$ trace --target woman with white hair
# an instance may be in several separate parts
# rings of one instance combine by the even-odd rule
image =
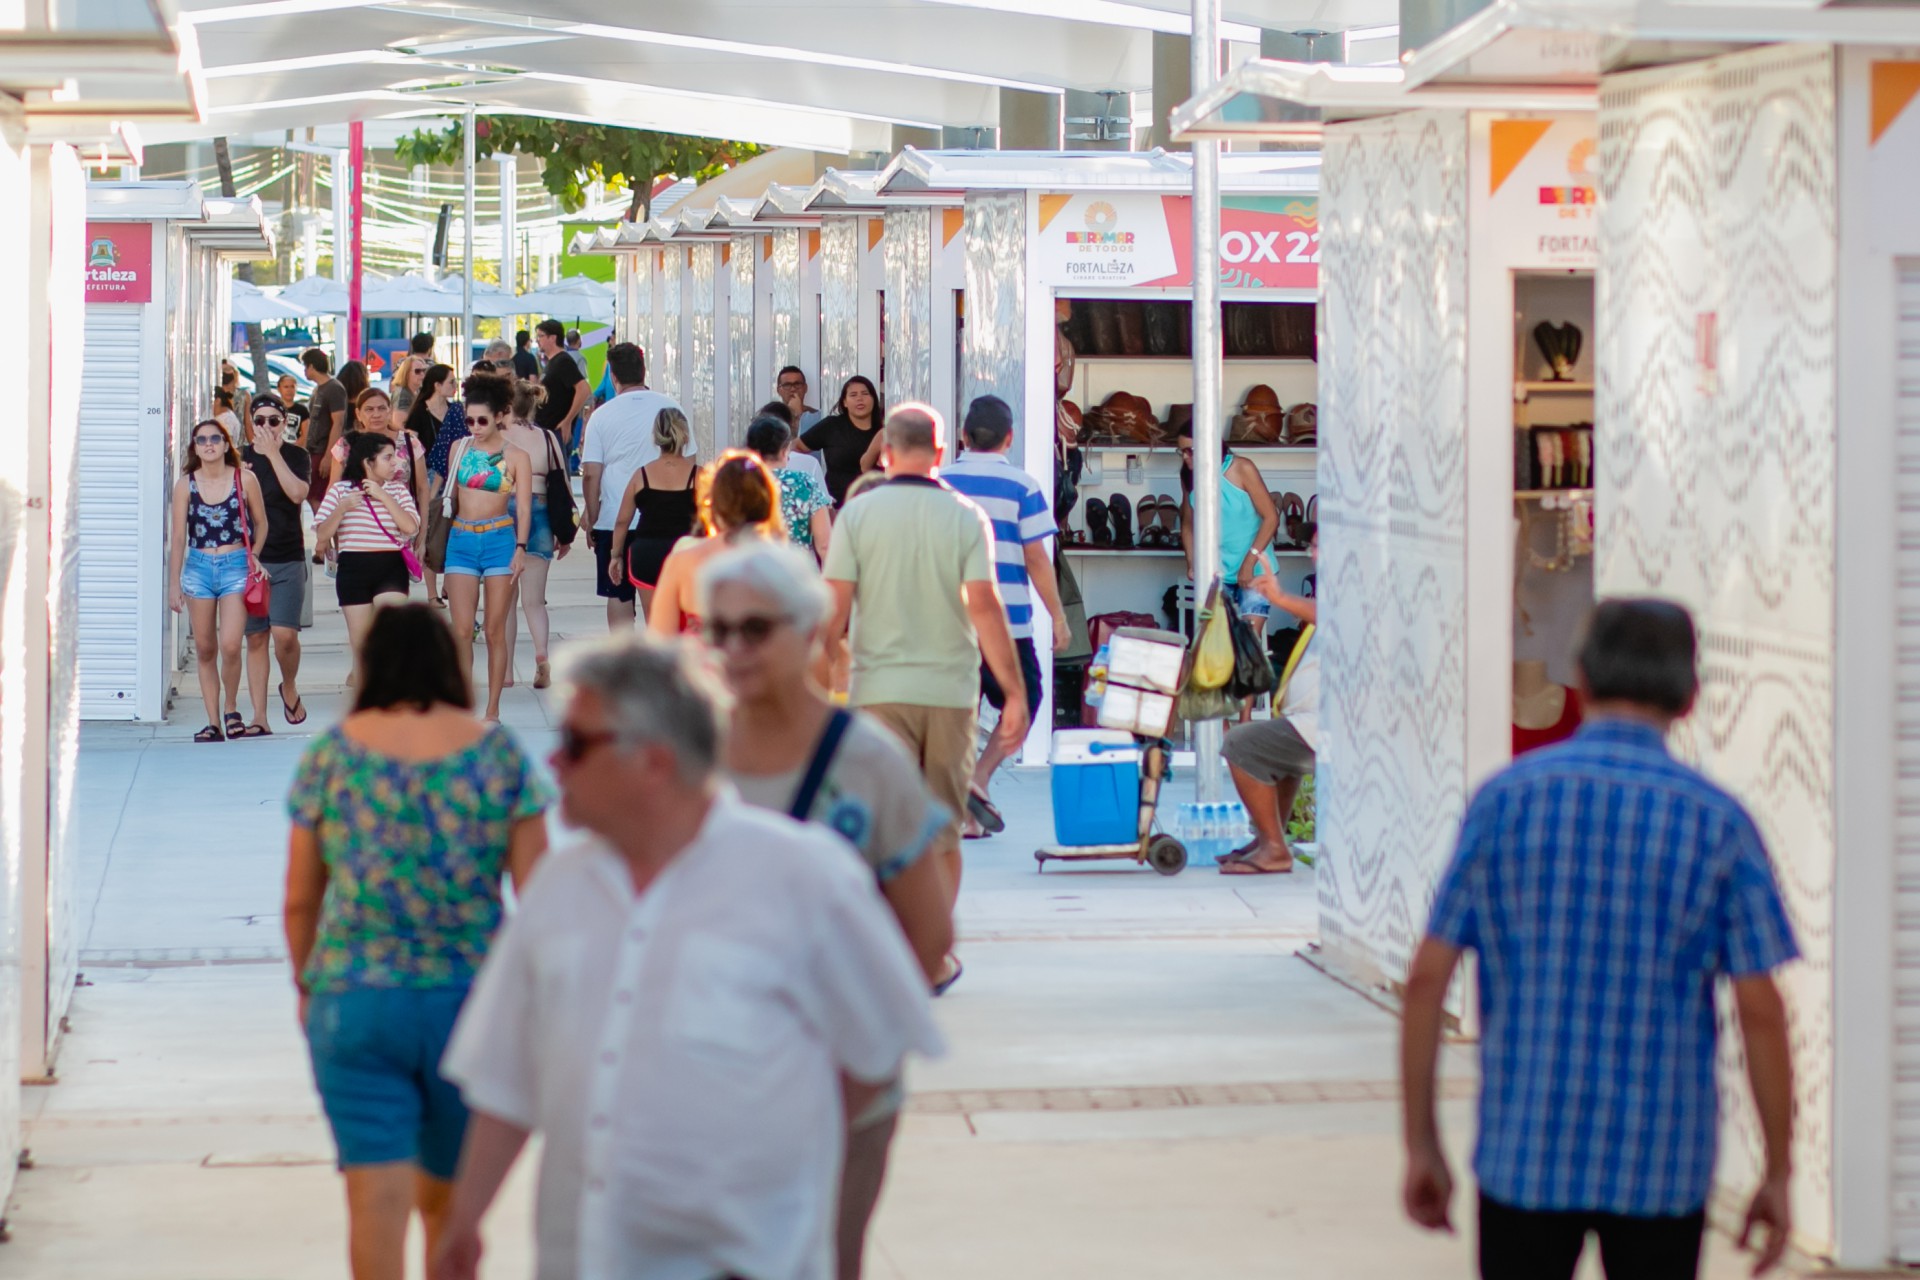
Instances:
[[[723,751],[722,768],[746,802],[833,830],[854,846],[868,864],[931,984],[938,981],[952,942],[952,924],[943,874],[936,859],[926,856],[950,817],[924,786],[919,770],[890,730],[863,714],[835,706],[808,675],[831,610],[832,597],[811,556],[787,544],[755,540],[714,556],[699,572],[696,589],[704,639],[735,699]],[[897,1081],[872,1107],[852,1121],[843,1171],[839,1220],[839,1280],[858,1280],[866,1228],[881,1189],[902,1092]]]

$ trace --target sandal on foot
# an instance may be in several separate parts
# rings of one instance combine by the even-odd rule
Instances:
[[[1221,874],[1244,875],[1290,874],[1294,868],[1291,861],[1284,867],[1265,867],[1253,862],[1249,859],[1231,861],[1223,860],[1217,865]]]
[[[267,736],[271,736],[271,729],[265,724],[248,724],[238,735],[229,735],[240,738],[255,738]]]
[[[286,723],[290,726],[297,726],[304,723],[307,718],[307,712],[303,703],[303,699],[297,697],[292,705],[288,704],[285,697],[285,685],[282,681],[277,688],[283,708],[283,713]]]
[[[197,743],[207,743],[223,741],[225,736],[219,727],[211,724],[198,731],[193,737],[193,741]]]
[[[999,834],[1005,830],[1006,824],[1003,816],[987,797],[976,791],[970,790],[967,799],[968,813],[987,834]]]
[[[536,663],[536,670],[533,682],[533,689],[546,689],[551,685],[550,664],[543,660]]]
[[[227,713],[223,718],[223,727],[226,737],[230,739],[241,736],[246,728],[246,722],[237,711]]]
[[[953,971],[943,979],[934,985],[932,992],[933,997],[943,996],[960,978],[965,970],[959,959],[953,958]]]

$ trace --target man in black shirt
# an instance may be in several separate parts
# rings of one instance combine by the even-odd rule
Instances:
[[[299,633],[310,576],[299,506],[309,495],[310,457],[306,450],[285,440],[286,413],[277,396],[265,395],[254,398],[251,410],[250,444],[242,453],[243,464],[255,475],[269,523],[259,559],[272,582],[268,618],[248,617],[245,628],[249,692],[254,720],[240,736],[256,737],[270,734],[267,695],[269,668],[268,635],[281,672],[279,694],[287,724],[298,725],[307,718],[296,686],[301,654]]]
[[[565,328],[559,320],[547,319],[536,326],[536,338],[546,365],[543,382],[546,393],[544,402],[536,412],[536,423],[559,436],[562,428],[580,414],[590,391],[579,364],[564,353]]]
[[[529,348],[531,336],[528,330],[518,330],[515,336],[515,349],[512,359],[515,374],[517,378],[538,380],[542,374],[539,359]]]
[[[304,426],[310,414],[308,406],[297,400],[297,381],[292,374],[282,374],[276,381],[276,391],[287,416],[286,437],[289,442],[302,443]]]

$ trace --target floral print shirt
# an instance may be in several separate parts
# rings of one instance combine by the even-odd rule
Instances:
[[[817,510],[833,508],[833,500],[812,476],[796,469],[782,468],[773,472],[780,489],[782,514],[791,541],[800,547],[813,548],[811,516]]]
[[[548,804],[548,787],[511,734],[497,725],[472,746],[436,760],[410,762],[359,745],[337,725],[315,739],[302,756],[287,803],[292,822],[316,832],[328,877],[314,948],[302,977],[311,991],[332,992],[358,988],[428,988],[471,984],[502,920],[502,884],[512,826],[542,813]]]

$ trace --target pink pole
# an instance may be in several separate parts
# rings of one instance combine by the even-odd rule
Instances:
[[[363,358],[363,320],[362,316],[363,260],[364,126],[356,121],[349,124],[349,143],[351,176],[350,217],[352,249],[351,269],[349,277],[348,358],[356,361]]]

